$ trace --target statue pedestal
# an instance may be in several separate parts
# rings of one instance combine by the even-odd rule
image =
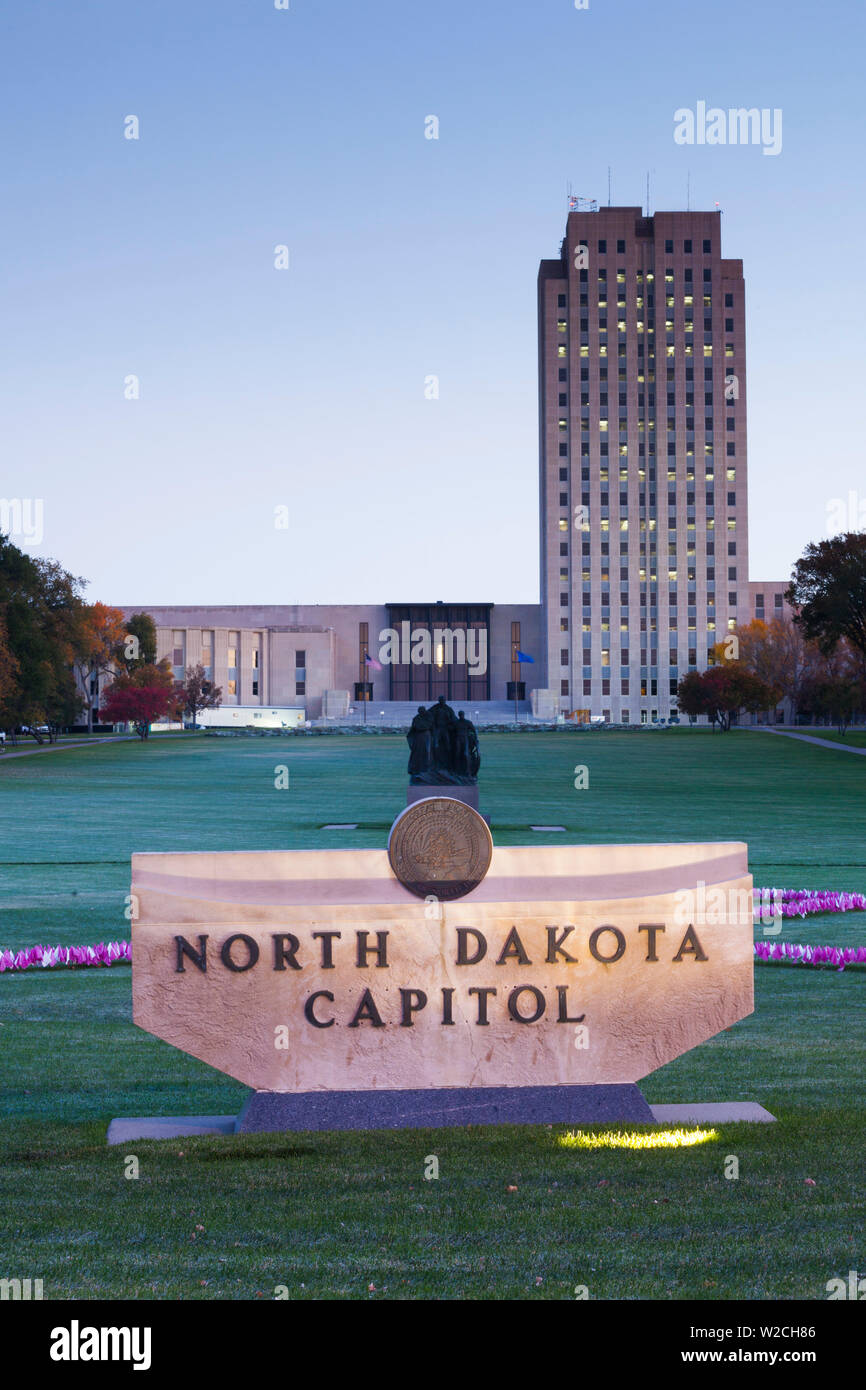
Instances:
[[[479,811],[479,792],[478,785],[441,784],[410,784],[407,789],[407,806],[431,797],[445,797],[458,800],[468,805],[482,816],[489,826],[490,818]]]

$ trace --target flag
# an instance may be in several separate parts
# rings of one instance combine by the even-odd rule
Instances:
[[[525,654],[518,650],[515,655],[515,659],[520,663],[522,662],[534,664],[534,659],[532,656]]]
[[[365,664],[378,671],[382,671],[384,666],[376,659],[367,654],[365,657]]]

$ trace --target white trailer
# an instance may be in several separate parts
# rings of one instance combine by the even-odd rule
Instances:
[[[291,728],[303,726],[305,722],[305,709],[290,707],[267,708],[262,706],[250,706],[225,705],[217,708],[200,710],[196,719],[197,727],[208,728]]]

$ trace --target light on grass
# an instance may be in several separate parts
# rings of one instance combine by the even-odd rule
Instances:
[[[677,1128],[646,1131],[631,1131],[609,1130],[601,1132],[570,1132],[558,1137],[557,1144],[566,1148],[594,1150],[599,1149],[631,1149],[674,1148],[691,1146],[718,1139],[719,1135],[717,1129],[691,1129]]]

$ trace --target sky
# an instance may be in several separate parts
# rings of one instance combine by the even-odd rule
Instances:
[[[686,208],[722,208],[722,254],[743,259],[746,284],[751,578],[783,580],[808,541],[866,524],[862,430],[851,439],[846,419],[863,392],[863,9],[845,4],[592,0],[581,10],[570,0],[363,0],[167,0],[27,0],[0,13],[0,110],[3,176],[0,498],[29,502],[13,541],[88,580],[87,597],[119,605],[538,601],[537,271],[539,259],[558,255],[569,191],[606,204],[622,205],[644,206],[650,172],[650,211]],[[673,112],[698,105],[782,110],[782,150],[767,155],[759,145],[677,145]]]

